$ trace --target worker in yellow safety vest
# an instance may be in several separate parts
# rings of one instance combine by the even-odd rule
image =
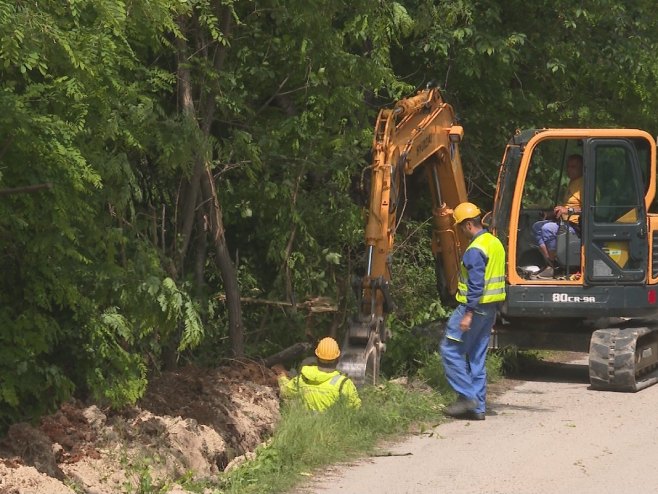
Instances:
[[[316,411],[324,411],[342,399],[345,400],[346,405],[352,408],[358,408],[362,405],[357,390],[351,379],[335,369],[340,355],[340,350],[336,341],[332,338],[326,337],[319,342],[315,350],[315,354],[317,358],[317,365],[304,365],[298,375],[290,379],[282,368],[274,369],[279,373],[278,381],[282,398],[299,397],[308,409]]]
[[[486,371],[485,362],[492,328],[496,319],[498,306],[505,298],[505,251],[501,242],[484,228],[481,221],[481,210],[475,205],[468,202],[460,203],[454,210],[453,215],[456,228],[460,228],[471,241],[462,258],[461,271],[456,298],[459,305],[453,312],[446,325],[445,333],[440,346],[442,360],[447,380],[458,396],[456,401],[444,409],[445,414],[453,417],[475,420],[484,420],[486,407]]]

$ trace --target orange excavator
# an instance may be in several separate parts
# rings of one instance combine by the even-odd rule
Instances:
[[[484,221],[505,247],[507,255],[506,280],[507,297],[492,333],[492,346],[515,345],[520,348],[564,349],[589,352],[590,379],[593,389],[636,391],[658,381],[658,326],[653,320],[658,313],[658,215],[650,213],[656,186],[656,142],[648,132],[634,129],[531,129],[516,132],[507,144],[499,170],[492,213],[485,215]],[[432,243],[440,299],[444,305],[454,305],[460,261],[468,242],[453,224],[452,209],[468,199],[459,150],[464,133],[451,106],[445,102],[438,87],[429,87],[380,111],[375,126],[370,168],[371,184],[367,224],[365,229],[366,259],[365,274],[353,280],[358,309],[348,323],[339,368],[360,384],[377,382],[381,358],[390,335],[385,316],[396,308],[390,293],[392,255],[396,231],[407,194],[407,176],[424,172],[432,201],[433,230]],[[579,216],[574,229],[561,218],[550,218],[554,206],[560,204],[568,185],[566,167],[569,156],[580,154],[583,162],[583,182],[581,211],[569,211],[569,222]],[[559,223],[553,277],[538,276],[548,266],[537,245],[534,225],[549,218]]]

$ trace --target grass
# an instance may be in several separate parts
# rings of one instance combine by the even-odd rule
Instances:
[[[412,426],[435,425],[443,419],[440,410],[445,398],[437,392],[430,390],[412,390],[397,384],[388,382],[377,387],[372,387],[360,390],[363,404],[359,410],[351,410],[344,406],[336,406],[321,414],[306,411],[298,402],[286,404],[282,411],[282,419],[271,441],[266,446],[259,449],[254,460],[227,474],[219,491],[223,493],[270,493],[283,492],[296,484],[315,469],[334,463],[351,459],[374,452],[380,439],[408,432]]]
[[[410,431],[434,427],[444,420],[441,409],[444,404],[455,397],[445,379],[439,354],[431,353],[425,358],[418,377],[430,386],[405,386],[392,382],[386,382],[376,387],[370,387],[360,390],[363,405],[357,411],[338,405],[321,414],[307,411],[299,402],[285,403],[282,409],[282,418],[271,440],[256,451],[256,457],[220,477],[218,483],[201,485],[183,481],[187,490],[217,494],[281,493],[287,491],[322,467],[375,453],[382,440],[395,438]],[[516,352],[506,353],[491,352],[487,362],[487,368],[490,381],[500,379],[508,357],[516,358]]]
[[[423,362],[423,366],[419,369],[418,374],[419,378],[431,386],[450,401],[455,398],[455,394],[450,387],[445,376],[440,356],[437,352],[427,355]],[[498,351],[490,351],[487,356],[486,366],[487,372],[487,381],[490,383],[498,381],[502,378],[509,368],[515,367],[519,352],[515,350],[500,350]]]

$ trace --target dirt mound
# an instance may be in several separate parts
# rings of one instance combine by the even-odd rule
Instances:
[[[279,419],[279,405],[276,377],[272,371],[253,362],[231,361],[230,365],[215,369],[188,367],[153,378],[145,395],[138,405],[118,412],[103,411],[94,405],[86,406],[78,402],[66,403],[55,413],[42,419],[39,425],[14,424],[0,443],[0,494],[74,493],[65,483],[85,492],[97,494],[112,494],[149,483],[156,490],[189,472],[198,478],[208,478],[222,471],[235,458],[251,451],[270,436]],[[173,487],[168,492],[185,493],[180,487]]]

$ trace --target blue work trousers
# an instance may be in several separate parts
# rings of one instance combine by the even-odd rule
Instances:
[[[557,236],[559,228],[559,224],[557,222],[550,220],[544,220],[533,223],[532,229],[538,245],[545,245],[549,252],[555,252],[557,247]],[[576,234],[575,229],[569,224],[569,230],[571,234]]]
[[[460,323],[465,312],[465,305],[461,304],[455,309],[448,321],[444,337],[440,346],[442,361],[447,379],[452,388],[462,397],[476,400],[478,404],[475,412],[484,413],[486,408],[486,357],[493,325],[495,321],[498,303],[480,304],[473,314],[471,326],[467,332],[461,332]]]

